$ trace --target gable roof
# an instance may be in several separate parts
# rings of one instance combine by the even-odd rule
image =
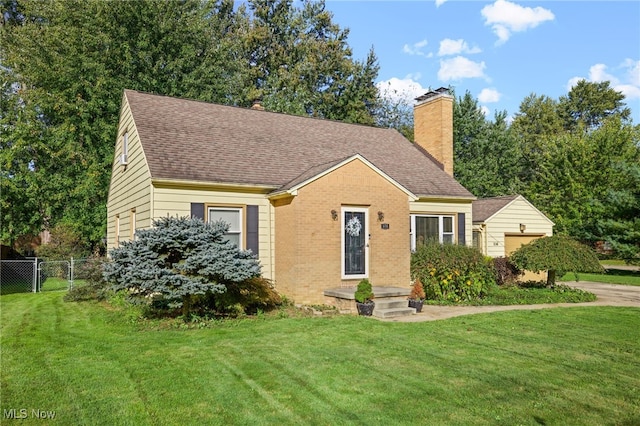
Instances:
[[[314,170],[320,172],[350,157],[359,154],[392,179],[418,197],[476,198],[452,177],[440,169],[436,163],[395,130],[325,120],[154,95],[125,89],[124,97],[128,103],[147,161],[152,179],[209,182],[225,184],[258,185],[271,187],[276,191],[295,186],[302,177],[308,179]]]
[[[359,154],[357,154],[350,157],[314,167],[296,178],[279,189],[277,192],[289,193],[291,194],[311,182],[351,162],[356,160],[361,162],[385,179],[394,186],[403,191],[413,202],[417,199],[416,195],[409,191]]]
[[[515,201],[515,200],[520,199],[530,206],[534,210],[550,223],[555,224],[545,215],[539,210],[524,197],[521,195],[515,194],[517,195],[501,196],[474,200],[472,203],[472,214],[473,222],[476,223],[487,222],[494,216]]]

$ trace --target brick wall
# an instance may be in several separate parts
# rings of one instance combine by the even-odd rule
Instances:
[[[414,106],[414,140],[434,157],[444,165],[444,170],[453,177],[453,97],[447,94],[440,94]]]
[[[359,280],[341,280],[341,239],[342,233],[341,206],[368,207],[369,234],[369,278],[374,286],[409,286],[410,279],[409,270],[410,255],[409,236],[409,202],[406,194],[363,162],[356,159],[299,189],[297,196],[274,202],[275,212],[275,250],[276,285],[278,290],[298,303],[308,304],[325,303],[323,290],[332,287],[355,286]],[[384,212],[384,222],[378,220],[378,211]],[[337,220],[332,219],[331,210],[337,211]],[[381,229],[381,223],[389,224],[389,229]]]

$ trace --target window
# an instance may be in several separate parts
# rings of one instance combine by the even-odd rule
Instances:
[[[120,219],[119,215],[116,215],[115,218],[115,247],[119,247],[120,233]]]
[[[126,157],[128,154],[128,133],[126,130],[123,136],[123,143],[122,154]]]
[[[242,228],[243,221],[242,214],[243,208],[231,208],[213,207],[208,209],[208,221],[210,222],[223,221],[230,225],[228,231],[225,235],[228,240],[236,244],[238,248],[243,249],[243,237]]]
[[[130,215],[130,239],[132,242],[135,238],[136,224],[136,210],[132,208]]]
[[[483,252],[482,247],[482,235],[480,231],[473,230],[472,233],[472,245],[480,251]]]
[[[441,243],[447,243],[452,244],[455,242],[454,233],[454,223],[453,216],[447,215],[411,215],[411,221],[410,225],[411,233],[411,249],[414,250],[419,246],[423,244],[430,239],[435,240]]]

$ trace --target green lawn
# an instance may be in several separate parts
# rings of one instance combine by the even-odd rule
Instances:
[[[640,424],[640,308],[584,307],[502,312],[419,323],[390,323],[354,316],[240,320],[221,323],[205,329],[153,329],[114,309],[91,303],[63,303],[63,291],[34,294],[13,294],[0,297],[2,365],[1,376],[1,409],[4,418],[10,408],[27,409],[28,417],[19,424],[46,424],[32,417],[32,409],[55,412],[55,424],[155,425],[308,424],[312,425],[393,424],[563,425]]]
[[[613,284],[629,285],[640,286],[640,271],[631,271],[616,269],[608,269],[605,274],[597,274],[579,273],[576,280],[576,275],[573,273],[566,273],[559,281],[589,281]]]

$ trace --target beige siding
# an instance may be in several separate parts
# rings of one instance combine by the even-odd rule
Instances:
[[[135,208],[135,225],[137,229],[149,227],[151,223],[151,195],[150,174],[138,135],[128,104],[124,98],[120,114],[117,139],[111,177],[107,207],[107,246],[109,250],[117,245],[115,233],[116,229],[115,218],[119,214],[119,228],[120,242],[129,240],[132,233],[131,226],[131,210]],[[128,132],[128,166],[120,165],[119,159],[123,149],[123,135]]]
[[[523,198],[519,197],[492,217],[486,222],[484,231],[486,252],[487,256],[498,257],[508,255],[505,251],[505,235],[540,236],[549,236],[553,234],[553,223]],[[526,225],[525,231],[521,233],[520,224]]]
[[[207,189],[187,186],[183,187],[167,186],[156,184],[153,188],[153,205],[154,219],[168,216],[177,217],[191,216],[191,203],[203,203],[208,206],[238,206],[257,205],[259,212],[259,259],[261,263],[263,275],[267,278],[274,279],[274,239],[275,235],[274,228],[273,208],[263,193],[247,193]]]
[[[472,243],[472,200],[462,202],[446,201],[418,201],[410,202],[410,214],[426,214],[449,215],[454,215],[454,234],[457,240],[458,218],[457,213],[465,213],[465,244],[470,246]]]

